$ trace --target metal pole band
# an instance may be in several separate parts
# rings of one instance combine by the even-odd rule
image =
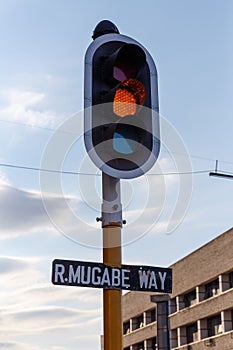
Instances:
[[[102,214],[102,227],[105,228],[103,227],[113,226],[122,227],[122,208],[120,192],[120,179],[112,177],[104,173],[102,173],[102,189],[103,193]]]

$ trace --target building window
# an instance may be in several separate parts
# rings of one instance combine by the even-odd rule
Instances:
[[[229,288],[233,288],[233,271],[229,273]]]
[[[197,323],[195,323],[188,325],[186,328],[186,332],[187,344],[197,341],[198,341],[198,340]]]
[[[215,280],[205,285],[205,295],[204,299],[207,299],[213,296],[218,294],[219,290],[219,281],[220,280],[216,279]]]
[[[171,298],[170,301],[170,314],[177,312],[177,309],[176,298]]]
[[[134,330],[140,328],[144,326],[143,319],[143,314],[139,316],[132,319],[132,330]]]
[[[170,343],[171,341],[171,348],[174,348],[178,347],[177,331],[177,329],[172,329],[170,335],[171,333]]]
[[[134,345],[133,346],[133,350],[144,350],[145,349],[144,346],[144,342],[139,342],[141,343],[138,343]]]
[[[233,330],[233,308],[231,311],[231,330]]]
[[[221,317],[220,313],[219,315],[214,316],[207,319],[207,325],[208,337],[210,337],[216,335],[220,333],[222,333]]]
[[[154,307],[154,309],[146,311],[146,324],[149,324],[156,321],[156,310]]]
[[[190,292],[184,295],[184,301],[185,307],[188,307],[194,304],[195,302],[196,304],[196,289],[195,289]]]
[[[149,350],[156,350],[157,348],[157,344],[156,337],[152,338],[147,340],[147,344],[146,349]]]
[[[126,321],[128,322],[124,322],[123,325],[123,333],[124,335],[130,333],[130,321]]]

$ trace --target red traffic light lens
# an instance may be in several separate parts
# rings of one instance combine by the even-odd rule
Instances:
[[[121,117],[125,117],[131,115],[135,115],[140,109],[139,105],[143,105],[145,101],[146,97],[146,90],[144,86],[141,82],[136,79],[127,79],[122,82],[118,87],[115,93],[113,104],[113,111],[117,116]]]

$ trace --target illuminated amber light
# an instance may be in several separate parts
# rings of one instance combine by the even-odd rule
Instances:
[[[134,115],[138,112],[140,108],[139,106],[144,104],[146,96],[146,90],[143,84],[139,81],[135,79],[127,79],[121,83],[117,89],[114,97],[113,106],[113,111],[117,116],[122,117],[128,116],[130,115]]]

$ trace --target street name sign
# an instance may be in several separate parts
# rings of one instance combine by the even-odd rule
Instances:
[[[172,269],[168,268],[137,265],[122,265],[119,267],[114,267],[106,265],[102,263],[88,262],[75,261],[55,259],[52,264],[52,283],[55,285],[60,285],[97,288],[110,289],[120,289],[136,291],[146,291],[153,292],[172,293]]]

